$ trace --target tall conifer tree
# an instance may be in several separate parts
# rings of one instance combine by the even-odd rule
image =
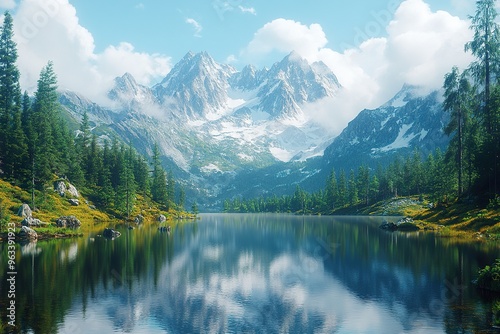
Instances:
[[[27,159],[26,152],[26,141],[24,133],[21,126],[21,120],[20,116],[22,111],[21,100],[21,91],[19,83],[20,74],[16,64],[18,56],[17,50],[17,46],[13,39],[13,19],[9,12],[5,12],[3,25],[1,29],[0,38],[0,148],[0,166],[8,178],[12,180],[23,177],[20,175],[16,175],[16,171],[24,175],[24,169],[20,164],[24,165]]]
[[[56,121],[57,103],[57,81],[52,62],[50,62],[42,70],[38,81],[37,90],[35,94],[34,111],[34,129],[36,129],[37,135],[34,150],[34,156],[35,168],[37,177],[43,182],[50,180],[52,173],[55,169],[55,165],[57,162],[57,155],[55,151],[53,129],[53,125]]]

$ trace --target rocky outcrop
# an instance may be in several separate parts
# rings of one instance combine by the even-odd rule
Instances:
[[[54,191],[58,192],[61,197],[65,197],[66,196],[74,198],[78,198],[80,197],[78,192],[76,188],[70,183],[64,180],[59,180],[54,183]]]
[[[37,227],[49,225],[48,223],[42,222],[41,220],[28,216],[30,217],[25,217],[21,223],[22,226],[33,227]]]
[[[18,235],[19,240],[23,242],[27,242],[34,241],[38,239],[38,236],[36,232],[32,229],[26,226],[22,226],[20,231]]]
[[[24,203],[25,204],[22,204],[18,211],[17,215],[21,217],[32,217],[32,211],[28,204]]]
[[[67,191],[71,196],[75,198],[79,198],[80,196],[78,190],[70,183],[68,183],[67,190]]]
[[[109,239],[113,239],[117,238],[121,236],[121,233],[118,231],[114,230],[110,228],[107,228],[103,231],[102,236]]]
[[[416,225],[415,224],[413,219],[409,217],[406,217],[399,220],[399,221],[395,223],[386,221],[381,225],[378,227],[384,230],[391,231],[404,231],[408,232],[413,231],[417,231],[421,229]]]
[[[62,216],[56,220],[56,224],[58,227],[67,228],[78,228],[81,226],[81,222],[74,216]]]
[[[397,230],[397,224],[396,224],[392,222],[388,222],[386,221],[381,225],[378,227],[384,230],[393,231]]]
[[[165,215],[161,214],[157,219],[160,223],[162,223],[166,221],[167,219]]]

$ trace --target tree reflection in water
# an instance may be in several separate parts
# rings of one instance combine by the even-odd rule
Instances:
[[[479,267],[491,262],[498,253],[498,245],[461,243],[427,234],[388,233],[379,229],[380,218],[342,217],[299,217],[283,215],[204,215],[202,221],[176,225],[171,234],[159,233],[155,226],[123,231],[121,237],[112,241],[93,236],[72,240],[54,240],[19,249],[17,286],[21,287],[16,297],[19,332],[49,333],[124,332],[269,332],[400,332],[414,333],[423,331],[469,333],[491,330],[494,306],[499,301],[484,299],[471,284]],[[5,291],[6,266],[2,266],[0,288]],[[5,319],[6,296],[2,294],[0,315]],[[2,245],[2,259],[6,259],[6,246]]]

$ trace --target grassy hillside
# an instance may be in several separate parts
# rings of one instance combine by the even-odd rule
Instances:
[[[475,204],[467,204],[458,202],[445,205],[442,204],[437,206],[433,205],[428,200],[422,200],[417,197],[401,197],[379,202],[368,206],[360,205],[335,212],[337,214],[375,215],[404,216],[413,218],[417,226],[423,229],[427,229],[439,231],[443,236],[458,236],[478,238],[487,238],[500,239],[500,207],[497,205],[490,205],[485,208]]]
[[[38,191],[35,192],[35,200],[36,208],[33,212],[33,218],[37,218],[44,222],[49,223],[48,227],[35,227],[40,239],[55,237],[61,237],[76,236],[82,233],[98,230],[124,222],[126,220],[113,210],[100,210],[94,207],[92,202],[88,201],[86,193],[81,193],[79,198],[80,206],[74,206],[69,202],[67,197],[61,197],[51,186],[45,190],[45,193]],[[19,207],[25,202],[31,206],[31,193],[0,179],[0,221],[8,221],[16,223],[17,230],[21,227],[22,218],[17,215]],[[193,218],[193,216],[185,212],[180,212],[175,210],[165,211],[160,209],[157,204],[149,199],[142,196],[138,196],[133,210],[130,216],[132,221],[134,217],[140,214],[144,217],[144,223],[154,222],[160,214],[164,215],[170,220],[181,218]],[[74,230],[56,227],[55,223],[58,218],[62,216],[70,216],[73,215],[81,221],[82,225],[80,229]],[[6,226],[0,227],[0,239],[5,238]]]

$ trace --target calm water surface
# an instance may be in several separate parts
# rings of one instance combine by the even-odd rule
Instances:
[[[112,241],[91,235],[80,239],[44,242],[20,247],[17,256],[16,300],[17,332],[28,333],[351,333],[499,333],[492,328],[494,303],[500,303],[500,297],[482,293],[470,283],[476,276],[477,270],[500,256],[499,244],[462,243],[428,234],[389,233],[378,229],[383,218],[343,217],[301,217],[286,215],[203,215],[200,221],[175,225],[170,234],[159,232],[156,226],[144,226],[134,230],[121,229],[122,237]],[[6,244],[1,244],[0,312],[2,323],[6,322],[7,289],[6,278]]]

